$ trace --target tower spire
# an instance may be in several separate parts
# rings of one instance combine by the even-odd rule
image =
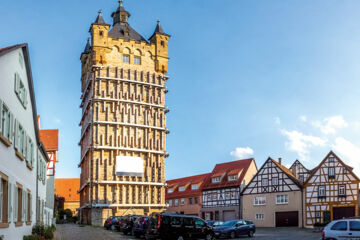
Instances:
[[[127,23],[128,21],[129,16],[130,18],[130,13],[127,11],[125,9],[123,5],[123,0],[120,0],[118,1],[119,5],[116,11],[112,13],[113,21],[114,22],[113,25],[115,25],[117,23]]]
[[[94,23],[97,24],[106,24],[102,16],[102,12],[101,8],[98,12],[98,15]]]

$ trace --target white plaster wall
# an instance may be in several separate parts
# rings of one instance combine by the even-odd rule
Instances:
[[[24,62],[23,69],[20,65],[19,58],[19,54],[22,54],[22,49],[18,49],[0,57],[0,97],[6,104],[14,115],[14,118],[18,119],[28,135],[29,135],[36,146],[36,141],[31,102],[29,94],[27,94],[28,102],[27,108],[25,110],[14,91],[14,76],[15,72],[19,73],[28,93],[29,93],[28,78],[27,77],[25,61]],[[24,224],[22,227],[15,227],[13,220],[13,216],[11,216],[11,222],[9,228],[0,228],[0,235],[4,235],[5,239],[22,239],[23,235],[31,234],[31,230],[36,221],[36,174],[37,176],[36,163],[35,161],[33,171],[26,167],[26,161],[22,161],[15,155],[14,144],[9,147],[5,146],[0,140],[0,171],[9,177],[9,181],[14,184],[17,182],[22,185],[24,189],[29,189],[32,194],[32,225],[28,226]],[[13,206],[14,194],[13,190],[11,198]]]

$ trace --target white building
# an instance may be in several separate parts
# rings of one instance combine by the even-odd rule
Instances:
[[[0,49],[0,181],[0,235],[5,239],[22,239],[22,235],[30,235],[32,227],[38,222],[44,222],[44,213],[46,204],[46,165],[49,160],[44,147],[40,141],[32,76],[28,48],[27,44],[22,44]]]

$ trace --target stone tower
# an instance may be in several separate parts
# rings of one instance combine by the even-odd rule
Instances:
[[[130,13],[123,8],[123,3],[119,0],[119,6],[112,15],[113,21],[112,25],[105,23],[100,11],[95,21],[90,28],[91,41],[88,42],[81,56],[82,69],[81,82],[81,101],[82,115],[80,123],[81,127],[81,158],[79,166],[81,170],[80,196],[81,200],[80,217],[82,222],[94,225],[102,225],[105,219],[110,215],[146,214],[165,209],[165,165],[164,161],[167,156],[166,149],[166,114],[169,110],[165,107],[166,82],[169,78],[165,75],[167,71],[168,57],[168,42],[170,35],[166,34],[158,21],[153,35],[147,40],[134,30],[128,23]],[[139,175],[117,175],[117,159],[118,157],[141,158],[143,163],[143,173]]]

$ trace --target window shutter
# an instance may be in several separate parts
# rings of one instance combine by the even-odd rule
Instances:
[[[11,205],[11,193],[12,185],[8,180],[8,186],[7,184],[8,190],[7,209],[8,211],[7,213],[8,219],[9,224],[11,221],[12,206]]]
[[[27,92],[25,88],[24,91],[24,107],[26,108],[28,103],[27,96]]]
[[[22,154],[25,158],[27,162],[29,160],[26,158],[27,146],[27,140],[28,136],[26,134],[24,130],[23,129],[24,133],[23,131],[24,136],[23,139],[23,145]]]
[[[18,208],[18,189],[16,185],[14,183],[14,207],[13,216],[14,222],[17,222]]]
[[[18,73],[15,73],[15,79],[14,83],[15,81],[14,89],[16,94],[18,95],[19,93],[20,83],[20,79]]]
[[[29,211],[30,215],[29,220],[32,221],[33,212],[32,211],[32,195],[30,192],[30,200],[29,198],[30,205],[29,203],[30,209]]]
[[[22,199],[21,197],[22,203],[22,208],[21,217],[21,221],[24,222],[25,218],[25,192],[26,191],[22,190]]]
[[[19,145],[19,137],[18,139],[19,131],[19,123],[17,119],[15,119],[15,121],[14,128],[15,126],[14,133],[14,143],[15,143],[14,145],[15,149],[18,149]]]
[[[25,196],[24,211],[25,218],[24,219],[25,223],[28,219],[28,194],[26,190],[24,192],[25,195],[23,196]]]
[[[10,113],[10,123],[9,136],[9,140],[12,144],[14,141],[13,142],[14,137],[14,127],[15,129],[14,124],[14,117],[13,113]]]
[[[0,134],[2,134],[2,117],[3,119],[2,112],[2,108],[3,108],[2,104],[2,100],[0,98]]]
[[[4,203],[3,202],[3,186],[1,176],[0,174],[0,222],[2,222],[3,210]]]

